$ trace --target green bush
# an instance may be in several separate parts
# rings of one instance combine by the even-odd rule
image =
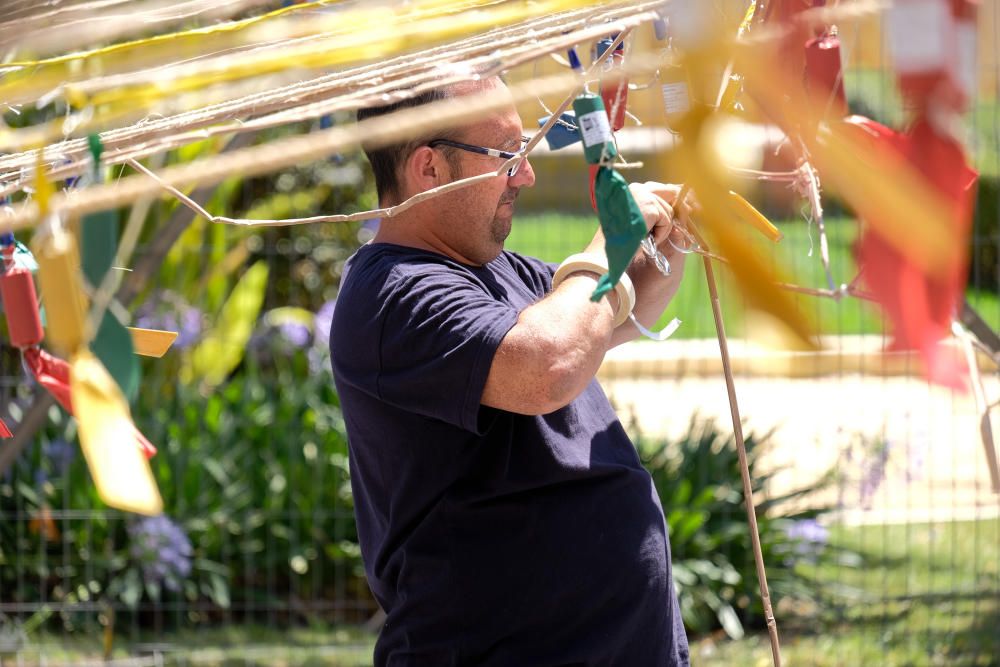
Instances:
[[[1000,178],[993,176],[984,176],[979,180],[970,252],[968,283],[972,288],[1000,294]]]
[[[745,625],[761,626],[764,620],[745,507],[738,455],[732,434],[718,429],[714,422],[693,418],[687,435],[677,442],[637,438],[644,464],[651,474],[670,529],[674,573],[683,619],[689,631],[700,634],[722,627],[730,637],[739,638]],[[764,491],[776,472],[762,473],[758,464],[766,438],[747,433],[745,439],[764,561],[773,604],[781,597],[812,598],[820,591],[794,570],[795,561],[825,559],[836,555],[826,544],[826,529],[815,520],[829,508],[822,507],[788,512],[782,506],[790,500],[801,499],[829,481],[829,476],[816,484],[775,496],[768,496]]]
[[[67,630],[92,622],[96,612],[115,610],[122,624],[132,615],[145,624],[151,611],[162,615],[157,622],[177,625],[218,621],[221,617],[282,623],[324,619],[339,621],[364,619],[373,610],[360,559],[348,474],[346,437],[325,346],[316,336],[263,326],[255,334],[240,368],[222,385],[205,396],[194,386],[163,378],[154,391],[142,391],[133,412],[137,425],[160,450],[151,461],[170,518],[147,519],[108,509],[99,501],[75,441],[74,422],[68,418],[42,435],[41,446],[29,448],[0,486],[0,590],[6,603],[65,603],[81,610],[57,614]],[[31,628],[53,616],[44,608],[27,623]]]

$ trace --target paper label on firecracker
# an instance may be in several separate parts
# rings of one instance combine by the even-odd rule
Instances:
[[[676,44],[682,48],[690,48],[699,46],[707,40],[706,36],[712,34],[712,26],[716,16],[713,4],[702,0],[674,0],[665,6],[671,33]]]
[[[958,69],[956,78],[967,97],[971,99],[975,94],[977,86],[976,75],[977,37],[975,23],[963,21],[958,23],[957,32]]]
[[[662,94],[667,114],[682,114],[690,111],[690,99],[686,82],[671,82],[662,85]]]
[[[937,0],[910,0],[906,2],[895,2],[888,13],[889,40],[892,55],[897,71],[902,74],[909,74],[946,69],[948,60],[948,33],[952,28],[952,18],[949,11],[948,3]]]
[[[607,116],[606,112],[602,109],[588,113],[579,116],[578,121],[584,145],[587,147],[602,145],[607,142],[613,142],[613,136]]]

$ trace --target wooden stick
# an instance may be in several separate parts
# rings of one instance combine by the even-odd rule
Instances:
[[[990,406],[987,402],[975,350],[973,344],[971,335],[958,320],[953,320],[952,325],[952,332],[959,340],[962,346],[968,366],[976,407],[980,417],[980,435],[986,456],[987,467],[989,471],[991,482],[991,487],[994,494],[1000,494],[1000,470],[991,422]]]
[[[781,667],[780,645],[776,622],[771,603],[755,511],[750,473],[731,363],[719,296],[711,257],[702,256],[708,286],[730,406],[735,440],[740,463],[745,505],[749,526],[755,564],[770,643],[774,667]],[[702,248],[708,248],[702,236],[689,219],[687,207],[684,203],[689,188],[684,184],[677,198],[675,207],[689,232],[693,235]]]
[[[702,257],[708,284],[730,405],[734,432],[741,469],[747,517],[750,525],[750,532],[761,597],[770,641],[774,667],[781,667],[779,639],[768,588],[756,517],[746,451],[728,347],[714,272],[710,258]]]

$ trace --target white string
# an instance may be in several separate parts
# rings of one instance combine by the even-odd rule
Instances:
[[[604,20],[615,15],[609,12],[595,13],[592,9],[587,16],[574,18],[569,27],[577,29],[566,37],[561,33],[567,25],[548,18],[541,22],[520,24],[521,32],[506,29],[466,40],[447,47],[437,47],[374,65],[363,66],[280,88],[149,122],[147,117],[135,125],[101,134],[102,143],[106,146],[106,164],[121,164],[129,157],[138,159],[223,133],[255,131],[348,110],[385,103],[385,95],[408,89],[416,93],[449,82],[440,80],[439,66],[443,58],[455,58],[499,70],[538,58],[540,52],[562,49],[573,40],[583,41],[607,34],[617,26],[629,27],[650,20],[649,12],[632,14],[615,24],[585,25],[587,18]],[[21,167],[35,165],[37,151],[31,150],[0,158],[0,182],[9,182],[0,189],[0,197],[22,189]],[[62,178],[82,172],[87,148],[85,139],[60,142],[59,149],[72,159],[69,165],[52,164],[48,171],[49,179]],[[527,44],[523,38],[523,30],[529,28],[536,34],[546,33]],[[258,117],[248,122],[235,120],[252,114]],[[497,48],[507,50],[498,65]]]
[[[212,222],[250,227],[287,226],[325,222],[347,222],[395,216],[422,202],[444,194],[504,175],[511,168],[525,159],[554,125],[559,116],[579,93],[578,86],[563,101],[548,121],[527,144],[520,154],[507,160],[495,171],[458,180],[415,195],[395,206],[347,214],[337,214],[305,218],[261,220],[238,219],[213,215],[179,190],[134,159],[130,158],[126,160],[126,164],[155,180],[161,187],[198,215],[202,216]],[[583,74],[583,80],[594,71],[599,63],[595,63]],[[622,30],[613,46],[625,38],[628,30]]]

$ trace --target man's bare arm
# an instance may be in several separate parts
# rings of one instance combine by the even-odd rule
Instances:
[[[637,336],[636,328],[628,321],[614,330],[613,318],[618,299],[613,293],[596,303],[589,300],[600,276],[589,272],[573,273],[545,298],[521,312],[517,322],[500,343],[494,358],[481,401],[485,405],[521,414],[546,414],[566,405],[580,394],[596,373],[608,348]],[[669,255],[675,274],[667,279],[640,252],[628,270],[636,288],[637,300],[634,312],[643,325],[651,326],[676,291],[682,273],[683,255]],[[672,225],[672,212],[669,205],[679,188],[658,184],[634,184],[632,189],[655,240],[664,241]],[[598,231],[586,251],[604,254],[604,236]]]

